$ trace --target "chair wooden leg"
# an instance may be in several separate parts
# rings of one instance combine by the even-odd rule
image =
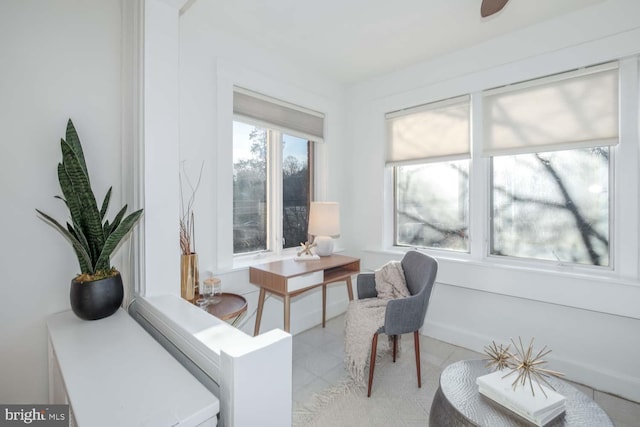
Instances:
[[[419,335],[418,331],[414,331],[414,343],[415,351],[416,363],[417,371],[418,383],[418,387],[421,388],[421,377],[420,348]]]
[[[371,391],[372,385],[375,366],[376,354],[377,349],[378,333],[375,333],[372,340],[372,344],[370,362],[370,366],[368,386],[368,397],[372,396],[371,395]]]
[[[397,347],[397,341],[398,337],[399,336],[395,335],[393,337],[393,363],[397,362],[396,361]]]

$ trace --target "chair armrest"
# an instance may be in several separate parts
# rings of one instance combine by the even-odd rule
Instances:
[[[375,277],[374,273],[360,273],[357,277],[357,293],[358,299],[361,299],[377,297],[377,292],[375,288]]]
[[[423,295],[418,294],[413,296],[399,299],[394,299],[389,301],[386,308],[385,318],[384,333],[388,335],[398,335],[413,332],[422,328],[421,319],[423,319],[422,313],[424,301]]]

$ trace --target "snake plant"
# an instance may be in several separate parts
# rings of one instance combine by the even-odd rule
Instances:
[[[142,213],[142,209],[134,212],[125,217],[127,206],[126,204],[115,216],[111,222],[105,219],[111,195],[112,188],[109,188],[99,210],[91,185],[81,143],[71,119],[68,120],[66,131],[66,139],[61,139],[62,162],[57,165],[58,179],[63,196],[54,196],[66,204],[70,214],[70,219],[64,228],[57,220],[37,209],[38,213],[70,242],[77,257],[81,271],[82,281],[88,281],[110,276],[114,270],[110,264],[110,257],[121,241],[129,232],[139,219]]]

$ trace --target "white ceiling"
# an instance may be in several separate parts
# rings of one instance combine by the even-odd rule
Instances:
[[[491,39],[498,36],[604,1],[600,0],[511,0],[502,11],[488,18],[480,18],[480,0],[230,0],[198,0],[198,13],[206,13],[213,26],[292,61],[301,63],[346,84],[389,72]]]

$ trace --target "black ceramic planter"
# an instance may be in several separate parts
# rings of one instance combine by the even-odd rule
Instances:
[[[109,316],[115,313],[120,306],[123,300],[124,293],[121,275],[118,273],[118,275],[96,281],[83,283],[72,280],[70,291],[70,297],[71,307],[74,313],[80,318],[84,320],[98,320]]]

